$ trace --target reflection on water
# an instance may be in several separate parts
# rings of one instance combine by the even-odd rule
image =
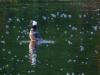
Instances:
[[[91,8],[90,4],[88,8],[86,8],[86,4],[85,6],[83,2],[82,7],[80,5],[68,3],[58,3],[54,2],[56,3],[34,3],[35,5],[24,6],[26,7],[24,9],[23,6],[22,6],[6,8],[0,8],[0,10],[2,13],[2,17],[5,21],[0,21],[0,25],[3,29],[0,28],[0,49],[1,47],[0,56],[0,74],[5,75],[15,75],[13,74],[20,75],[26,74],[28,75],[32,74],[39,75],[89,75],[99,75],[100,65],[99,67],[100,62],[99,60],[100,58],[99,53],[100,55],[99,49],[100,49],[99,45],[100,31],[100,9],[98,6]],[[28,35],[30,27],[29,26],[29,22],[32,19],[39,21],[38,30],[40,32],[44,39],[48,39],[53,40],[56,42],[53,44],[42,45],[37,48],[37,56],[38,54],[37,61],[38,59],[37,64],[35,67],[30,65],[28,61],[28,43],[21,43],[19,42],[25,40],[29,40],[29,39]]]

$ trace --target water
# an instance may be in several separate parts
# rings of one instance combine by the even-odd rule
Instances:
[[[99,7],[93,9],[97,11],[89,11],[92,9],[84,10],[87,8],[83,8],[83,10],[81,10],[79,5],[75,4],[67,3],[56,3],[58,2],[50,3],[36,3],[30,4],[26,6],[22,5],[23,6],[18,5],[14,7],[14,6],[9,7],[3,10],[2,11],[2,7],[0,7],[0,11],[2,12],[0,16],[4,21],[0,21],[0,48],[1,48],[0,53],[0,74],[3,75],[11,75],[9,74],[16,75],[24,75],[22,74],[29,75],[33,74],[36,75],[99,75],[100,66],[99,65],[99,58],[100,50],[99,52],[100,46],[99,48],[100,28],[99,22],[100,18],[100,11]],[[41,35],[43,39],[41,43],[38,44],[42,44],[37,47],[37,61],[35,66],[32,66],[29,62],[28,53],[29,35],[28,35],[30,28],[29,23],[30,19],[34,19],[38,21],[39,25],[38,26],[38,30]],[[48,44],[44,44],[42,43],[46,43]]]

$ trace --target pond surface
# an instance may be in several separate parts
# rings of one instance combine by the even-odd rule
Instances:
[[[77,3],[65,2],[67,3],[61,2],[63,3],[56,2],[52,3],[46,2],[47,3],[39,2],[41,3],[36,3],[24,5],[11,6],[7,7],[1,7],[0,10],[1,13],[0,18],[0,50],[0,75],[100,75],[100,60],[99,62],[100,56],[100,8],[98,7],[91,9],[93,8],[88,8],[88,9],[81,6],[81,4],[76,2]],[[56,43],[52,44],[41,45],[37,47],[37,64],[34,66],[30,65],[28,58],[28,43],[19,43],[22,41],[26,41],[30,40],[28,35],[30,28],[29,23],[31,19],[37,20],[38,24],[38,30],[42,37],[47,40],[54,40],[55,42]]]

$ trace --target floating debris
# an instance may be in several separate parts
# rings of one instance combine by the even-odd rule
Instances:
[[[66,73],[66,75],[70,75],[70,73]]]
[[[68,18],[72,18],[72,14],[71,16],[69,13]]]
[[[73,26],[72,29],[73,30],[77,30],[77,28]]]
[[[84,51],[84,45],[83,47],[81,44],[80,49],[81,52]]]
[[[28,58],[28,55],[23,56],[26,58]]]
[[[96,31],[98,30],[98,26],[92,26],[93,30]]]
[[[42,16],[43,20],[47,20],[47,17],[46,16]]]
[[[84,14],[83,17],[86,18],[87,16],[88,15]]]
[[[64,12],[63,15],[62,13],[60,17],[63,18],[67,18],[67,16]]]
[[[6,49],[2,49],[2,51],[6,51]]]
[[[19,18],[16,18],[17,23],[18,22],[21,22]]]
[[[80,18],[82,18],[82,15],[80,14],[77,16]]]
[[[68,63],[72,62],[72,59],[70,59],[67,61]]]
[[[9,27],[9,25],[6,25],[6,29],[10,28]]]
[[[71,75],[75,75],[74,71]]]
[[[57,12],[57,16],[59,16],[59,12]]]
[[[76,63],[76,60],[74,58],[73,62]]]
[[[65,29],[64,34],[67,34],[67,30],[66,31]]]
[[[81,75],[85,75],[85,73],[81,73]]]
[[[11,51],[8,51],[8,54],[11,54]]]
[[[98,51],[96,50],[94,50],[95,54],[98,54]]]
[[[72,27],[72,25],[70,24],[67,26]]]
[[[11,33],[8,31],[6,31],[6,34],[9,35]]]
[[[51,14],[52,17],[56,18],[56,15],[55,14]]]
[[[3,40],[0,42],[3,44],[5,44],[5,41]]]
[[[58,32],[60,29],[58,26],[57,28]]]
[[[91,35],[95,34],[93,33],[95,32],[90,32]]]
[[[60,71],[63,71],[65,69],[61,68],[60,67]]]
[[[68,41],[68,44],[71,45],[72,45],[72,43],[69,39]]]

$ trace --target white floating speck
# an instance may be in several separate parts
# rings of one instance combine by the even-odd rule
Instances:
[[[47,17],[46,16],[42,16],[43,20],[47,20]]]
[[[56,27],[60,26],[58,25],[57,23]]]
[[[72,25],[70,24],[67,26],[72,27]]]
[[[96,11],[99,11],[100,9],[98,9],[100,8],[96,9]]]
[[[85,75],[85,73],[81,73],[81,75]]]
[[[0,68],[0,70],[1,72],[2,68]]]
[[[56,15],[55,14],[51,14],[52,17],[56,18]]]
[[[60,29],[58,26],[57,28],[58,32]]]
[[[8,36],[10,32],[8,31],[5,32]]]
[[[60,71],[63,71],[63,68],[60,68]]]
[[[92,26],[92,28],[95,30],[93,31],[97,31],[98,26]]]
[[[12,21],[12,18],[8,18],[9,21]]]
[[[67,61],[68,63],[72,62],[72,59],[70,59]]]
[[[67,39],[65,39],[65,42],[67,42]]]
[[[31,70],[31,72],[36,72],[33,70]]]
[[[70,36],[72,39],[73,35],[73,34],[71,34]]]
[[[5,41],[3,40],[0,42],[3,44],[5,44]]]
[[[86,61],[85,64],[88,64]]]
[[[84,46],[80,46],[80,50],[81,52],[84,51]]]
[[[48,45],[47,43],[46,47],[50,46]]]
[[[6,51],[6,49],[2,49],[2,51]]]
[[[70,73],[66,73],[66,75],[70,75]]]
[[[6,29],[10,28],[9,27],[9,25],[6,25]]]
[[[50,64],[47,63],[46,65],[48,66]]]
[[[81,63],[83,64],[86,63],[82,61]]]
[[[83,38],[79,39],[82,41],[83,41]]]
[[[11,59],[12,60],[14,60],[13,56]]]
[[[83,15],[79,14],[79,18],[82,18],[82,16]]]
[[[31,71],[27,71],[27,73],[31,73]]]
[[[24,20],[24,18],[21,19]]]
[[[68,44],[71,45],[72,45],[72,43],[69,39],[68,41]]]
[[[54,18],[51,18],[52,21],[54,21]]]
[[[88,15],[84,14],[83,17],[86,18],[87,16]]]
[[[76,61],[74,58],[73,62],[75,63]]]
[[[74,71],[72,74],[73,75],[75,75]]]
[[[28,58],[28,55],[23,56],[26,58]]]
[[[94,50],[95,54],[98,54],[98,51],[96,50]]]
[[[18,59],[15,61],[19,62],[21,60]]]
[[[62,13],[60,17],[63,18],[67,18],[67,16],[64,12],[63,15]]]
[[[64,34],[67,34],[67,30],[66,31],[65,29]]]
[[[14,28],[16,28],[15,24],[13,27]]]
[[[8,51],[8,54],[11,54],[11,51]]]
[[[17,39],[18,41],[20,37],[20,36],[18,34]]]
[[[14,57],[16,58],[18,56],[15,55]]]
[[[76,56],[77,59],[79,56]]]
[[[8,65],[5,65],[5,69],[6,68],[10,65],[6,64]]]
[[[82,32],[81,30],[80,34],[84,34],[83,30]]]
[[[20,73],[17,73],[17,75],[20,75]]]
[[[88,60],[90,58],[85,58]]]
[[[97,15],[99,16],[100,14],[98,13]]]
[[[57,16],[59,16],[59,12],[57,12]]]
[[[18,18],[15,20],[18,22],[20,22],[20,19]]]
[[[90,32],[92,36],[94,33],[94,32]]]
[[[72,15],[68,15],[68,18],[72,18]]]
[[[73,26],[72,29],[73,30],[77,30],[77,28]]]

